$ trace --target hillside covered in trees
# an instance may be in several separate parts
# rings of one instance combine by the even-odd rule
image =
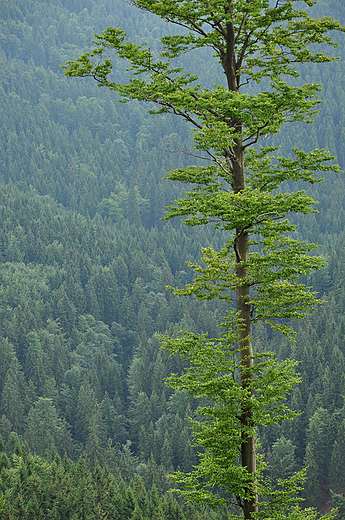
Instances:
[[[120,519],[156,518],[160,520],[213,518],[201,508],[192,509],[164,495],[170,485],[166,475],[173,470],[189,471],[197,459],[197,450],[191,446],[191,436],[186,415],[198,405],[194,400],[165,386],[164,377],[182,371],[182,362],[161,349],[155,333],[170,334],[181,329],[218,336],[217,325],[226,308],[220,301],[201,302],[172,295],[165,286],[182,287],[194,277],[184,262],[200,259],[201,246],[221,247],[223,236],[207,227],[190,230],[177,221],[162,222],[165,206],[184,193],[182,187],[163,179],[169,169],[190,164],[194,159],[180,150],[190,146],[191,138],[186,124],[167,115],[151,117],[140,103],[119,104],[115,95],[90,81],[66,78],[59,66],[89,49],[93,34],[110,25],[122,26],[134,41],[146,40],[154,49],[163,30],[153,17],[120,0],[16,0],[0,3],[0,90],[2,121],[0,134],[0,433],[2,437],[0,464],[0,496],[15,488],[17,494],[5,518],[32,518],[32,513],[49,519],[47,504],[59,505],[66,496],[65,518],[71,518],[77,504],[85,504],[85,518],[102,518],[116,502]],[[328,301],[311,317],[296,325],[299,334],[294,344],[258,324],[253,333],[257,350],[273,349],[281,360],[288,356],[298,360],[303,381],[291,396],[291,407],[304,413],[292,422],[266,429],[261,436],[261,449],[273,478],[285,477],[308,464],[304,499],[324,512],[331,504],[339,507],[338,520],[345,518],[345,400],[345,250],[345,177],[332,173],[309,191],[319,202],[317,214],[298,220],[301,238],[320,243],[329,264],[306,281]],[[278,139],[284,151],[297,144],[305,149],[326,148],[337,155],[340,166],[345,169],[345,64],[342,59],[332,64],[307,66],[302,73],[308,80],[325,84],[319,116],[312,127],[301,124],[284,130]],[[345,24],[345,8],[340,0],[319,0],[315,14],[331,14]],[[106,489],[112,500],[106,505],[99,496],[87,502],[85,493],[96,497],[98,489]],[[345,55],[345,37],[337,35],[340,57]],[[21,497],[30,497],[28,510],[21,509]],[[206,57],[200,54],[200,60],[188,65],[199,69]],[[116,63],[116,74],[127,74],[122,63]],[[67,500],[70,488],[77,489]],[[223,513],[211,513],[219,520]]]

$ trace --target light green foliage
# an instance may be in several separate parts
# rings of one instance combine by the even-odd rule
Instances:
[[[298,283],[298,277],[324,265],[324,259],[306,254],[314,246],[279,234],[272,228],[272,236],[263,237],[260,244],[261,250],[249,254],[249,261],[241,263],[246,269],[247,276],[242,278],[241,284],[247,283],[254,289],[249,302],[252,308],[252,322],[264,321],[270,325],[273,329],[281,331],[291,337],[295,333],[290,326],[275,321],[276,318],[301,318],[315,309],[320,300],[316,298],[316,293],[311,292],[302,284]],[[206,299],[219,298],[230,302],[235,300],[234,292],[238,284],[238,278],[236,272],[236,253],[231,252],[231,242],[218,253],[211,247],[203,249],[202,261],[206,267],[193,263],[187,263],[199,275],[192,283],[187,285],[186,289],[174,290],[175,294],[186,295],[194,294],[200,300]],[[288,222],[280,222],[280,229],[294,229]]]
[[[256,518],[282,520],[288,519],[291,520],[315,520],[319,517],[319,513],[313,508],[309,508],[301,509],[298,504],[302,500],[296,497],[297,494],[301,492],[305,477],[304,471],[300,471],[288,479],[284,480],[278,479],[279,488],[272,491],[269,487],[262,489],[264,493],[268,489],[268,500],[261,503],[262,509],[256,516]],[[333,520],[336,516],[336,512],[333,508],[330,512],[321,517],[325,520]]]
[[[224,506],[239,505],[248,492],[248,486],[252,477],[245,467],[238,464],[241,453],[242,438],[254,435],[257,427],[280,423],[287,419],[293,419],[298,413],[289,409],[284,402],[299,379],[295,372],[296,363],[288,359],[280,363],[274,358],[274,354],[268,352],[256,356],[256,363],[251,371],[254,375],[252,392],[241,385],[240,374],[243,370],[239,362],[235,345],[236,333],[225,333],[221,339],[211,341],[205,336],[184,333],[176,337],[162,338],[163,346],[174,355],[178,354],[189,363],[184,375],[179,377],[174,374],[168,378],[168,384],[176,389],[187,392],[195,398],[201,399],[203,404],[197,408],[195,417],[189,417],[197,445],[201,447],[199,464],[190,473],[175,472],[171,477],[178,486],[173,490],[194,502],[205,502],[216,508]],[[272,469],[277,472],[270,478],[264,478],[263,473],[267,466],[261,457],[258,457],[257,478],[256,482],[259,499],[259,512],[252,514],[254,518],[271,519],[316,519],[318,514],[313,508],[302,510],[298,505],[302,499],[298,497],[306,478],[305,470],[295,473],[294,448],[291,441],[283,437],[272,446],[275,463]],[[249,428],[242,420],[242,408],[251,409],[253,426]],[[334,518],[333,511],[323,518]],[[239,518],[234,513],[229,518]]]
[[[196,413],[202,419],[191,419],[197,443],[204,449],[200,456],[200,463],[194,471],[186,475],[180,472],[175,474],[174,479],[185,487],[187,497],[195,501],[206,501],[214,505],[221,505],[234,498],[223,499],[222,495],[215,496],[208,488],[219,487],[239,499],[245,495],[251,477],[246,468],[237,464],[241,451],[242,438],[254,435],[258,426],[265,426],[292,418],[296,415],[283,402],[299,379],[294,370],[295,363],[290,360],[278,363],[271,352],[258,358],[253,370],[254,378],[252,388],[243,388],[240,379],[240,364],[236,347],[237,333],[231,332],[218,340],[209,340],[204,336],[186,333],[178,337],[162,338],[163,344],[173,355],[180,354],[188,363],[189,367],[183,376],[172,375],[168,379],[169,385],[179,390],[187,390],[189,394],[197,398],[203,398],[208,404],[199,406]],[[242,419],[242,408],[250,409],[252,414],[252,425],[245,424]],[[261,475],[264,464],[258,470]]]

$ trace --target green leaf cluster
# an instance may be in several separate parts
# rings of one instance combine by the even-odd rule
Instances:
[[[186,390],[192,397],[202,399],[202,403],[196,410],[197,418],[190,417],[197,446],[203,448],[198,466],[192,472],[185,474],[178,472],[173,475],[173,480],[183,486],[183,495],[192,500],[203,501],[207,498],[207,502],[213,505],[223,505],[237,497],[239,501],[248,495],[248,485],[252,477],[246,468],[238,464],[241,454],[241,445],[243,439],[253,436],[259,425],[265,427],[294,417],[298,414],[290,410],[284,403],[286,397],[300,380],[295,371],[296,363],[290,360],[277,363],[272,352],[257,357],[255,365],[244,373],[238,358],[239,351],[236,347],[237,335],[231,330],[218,340],[210,340],[204,335],[200,336],[192,333],[182,333],[178,336],[166,338],[162,336],[163,347],[174,355],[178,354],[189,363],[183,376],[173,375],[167,378],[168,385],[179,390]],[[243,408],[251,412],[251,422],[246,424],[243,420]],[[227,497],[211,493],[209,488],[222,488]],[[251,383],[245,387],[240,383],[249,373],[252,377]],[[258,467],[258,475],[263,470]],[[237,320],[234,314],[233,321]]]

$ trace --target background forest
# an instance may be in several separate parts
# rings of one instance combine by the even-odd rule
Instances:
[[[0,494],[14,484],[40,508],[44,501],[35,488],[32,475],[38,474],[51,496],[58,496],[56,481],[62,488],[80,484],[67,509],[73,513],[86,490],[104,486],[123,504],[123,519],[129,507],[133,518],[154,518],[152,511],[161,519],[203,518],[203,510],[180,506],[170,498],[161,498],[170,485],[165,475],[175,469],[190,470],[197,457],[185,416],[197,404],[181,393],[165,387],[163,379],[173,372],[181,372],[181,362],[160,349],[155,332],[170,334],[181,329],[217,335],[217,326],[224,311],[220,302],[201,303],[172,295],[164,286],[183,287],[193,276],[184,261],[199,259],[201,246],[220,246],[224,238],[210,228],[188,229],[178,221],[161,222],[166,204],[183,194],[182,187],[162,179],[169,169],[189,164],[192,158],[178,150],[191,144],[188,127],[176,117],[146,115],[147,107],[137,103],[119,104],[115,95],[89,81],[63,77],[60,65],[88,50],[94,33],[108,26],[122,26],[133,41],[147,40],[154,49],[162,30],[154,17],[118,0],[13,0],[0,3],[0,101],[1,105],[0,156],[0,432],[2,438],[0,464]],[[309,468],[304,497],[307,503],[324,511],[332,504],[339,507],[338,519],[345,518],[345,402],[345,178],[333,173],[309,191],[319,201],[318,214],[298,220],[301,238],[320,243],[329,264],[307,281],[328,301],[310,318],[295,325],[299,333],[294,344],[260,325],[253,330],[257,350],[274,350],[280,359],[291,357],[299,361],[303,381],[290,398],[292,407],[304,413],[293,422],[266,429],[261,435],[261,449],[269,465],[271,478],[286,477],[307,464]],[[313,127],[298,124],[284,130],[275,141],[286,151],[297,143],[302,149],[326,148],[337,155],[341,167],[345,169],[345,61],[303,67],[303,78],[325,84],[319,116]],[[313,13],[333,15],[345,25],[345,9],[342,0],[320,0]],[[339,56],[345,55],[345,37],[337,35]],[[19,518],[20,500],[15,503],[7,518]],[[200,60],[186,66],[199,69],[208,57],[200,53]],[[116,63],[116,74],[126,74],[123,63]],[[105,463],[116,479],[123,477],[119,487],[105,468]],[[92,511],[79,518],[103,518]],[[42,518],[60,518],[44,511]],[[59,460],[66,452],[70,460]]]

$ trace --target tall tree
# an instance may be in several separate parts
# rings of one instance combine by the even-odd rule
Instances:
[[[296,0],[224,0],[185,0],[175,1],[137,0],[134,4],[181,28],[180,32],[163,36],[160,55],[148,44],[137,45],[127,41],[123,29],[110,27],[96,37],[94,50],[67,64],[65,74],[71,76],[93,76],[99,84],[118,92],[126,102],[132,99],[150,101],[154,107],[150,113],[175,113],[194,127],[195,151],[188,152],[206,161],[206,165],[173,170],[169,178],[194,185],[185,198],[174,201],[166,218],[183,215],[186,224],[191,226],[214,222],[216,227],[226,231],[227,242],[219,253],[208,247],[204,252],[205,267],[191,265],[200,276],[181,294],[194,294],[198,299],[222,298],[229,301],[231,310],[227,323],[236,333],[227,335],[230,351],[238,353],[240,378],[238,421],[243,481],[236,496],[246,519],[257,511],[256,460],[255,446],[257,419],[254,399],[256,371],[251,336],[252,323],[260,320],[288,335],[292,334],[291,328],[275,320],[282,318],[301,318],[310,312],[317,302],[315,295],[298,282],[298,278],[323,265],[323,260],[309,254],[314,246],[292,238],[291,234],[296,228],[287,219],[288,214],[295,212],[306,214],[313,212],[314,201],[301,190],[288,192],[281,188],[283,181],[316,183],[319,171],[339,171],[338,167],[330,163],[335,157],[323,150],[305,152],[293,147],[291,157],[280,156],[278,147],[259,145],[261,141],[279,132],[283,122],[311,122],[316,113],[320,85],[295,82],[299,75],[296,65],[307,62],[318,63],[332,61],[330,57],[315,51],[315,44],[326,43],[335,46],[328,34],[330,30],[343,30],[338,22],[328,17],[313,20],[307,12],[295,8]],[[214,84],[212,88],[200,86],[201,77],[172,64],[173,60],[192,50],[197,52],[210,48],[225,79],[224,84]],[[132,75],[126,85],[113,80],[111,54],[115,50],[120,58],[127,58]],[[314,1],[305,0],[306,7],[312,7]],[[233,465],[237,457],[236,450],[232,452]],[[247,84],[255,84],[250,91]]]
[[[90,465],[93,470],[97,461],[99,464],[103,465],[105,451],[106,441],[106,435],[105,426],[103,421],[101,415],[100,409],[97,402],[96,408],[93,413],[89,419],[88,435],[86,439],[85,448],[86,454],[89,460]]]
[[[24,379],[24,375],[16,357],[11,364],[6,376],[3,390],[1,398],[1,411],[11,423],[12,427],[15,431],[21,431],[24,425],[25,401],[25,393],[26,387]]]

